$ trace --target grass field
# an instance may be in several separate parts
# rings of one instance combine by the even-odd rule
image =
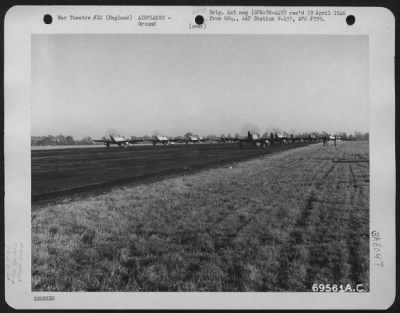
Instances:
[[[365,289],[369,290],[369,149],[368,142],[340,142],[336,147],[317,144],[226,166],[141,185],[120,187],[104,195],[88,195],[78,200],[66,199],[53,204],[36,204],[32,212],[32,289],[47,291],[311,291],[312,283],[349,284],[364,284]]]

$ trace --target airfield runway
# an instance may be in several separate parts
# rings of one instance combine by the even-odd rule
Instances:
[[[182,173],[206,167],[228,164],[232,162],[240,161],[259,156],[307,145],[308,143],[276,144],[266,148],[260,148],[249,145],[241,149],[237,144],[200,144],[157,146],[134,146],[123,149],[117,147],[92,149],[86,148],[78,148],[54,150],[31,150],[32,176],[32,201],[61,196],[76,192],[81,192],[98,189],[124,183],[141,182],[147,179],[156,179],[163,176]]]

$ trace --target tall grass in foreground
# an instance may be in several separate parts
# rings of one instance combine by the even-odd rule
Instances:
[[[82,200],[65,199],[62,203],[36,207],[32,214],[32,289],[50,291],[310,291],[313,283],[348,284],[362,284],[369,290],[369,170],[367,142],[343,142],[336,147],[315,145],[232,165],[232,167],[213,169],[190,175],[167,179],[146,185],[118,188],[105,195],[89,196]]]

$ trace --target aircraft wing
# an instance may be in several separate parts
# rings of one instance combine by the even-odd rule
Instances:
[[[177,137],[173,138],[170,138],[169,141],[172,142],[179,142],[177,143],[182,142],[186,142],[188,139],[181,137]]]
[[[201,138],[200,140],[201,142],[212,141],[220,141],[220,138]]]
[[[224,136],[217,138],[213,139],[209,139],[211,140],[221,142],[240,142],[240,141],[242,138],[238,137],[229,137]],[[244,137],[243,136],[243,140],[245,138],[247,139],[247,137]]]
[[[256,143],[260,143],[262,144],[267,143],[265,142],[272,140],[269,138],[256,138],[258,139],[254,139],[255,144]]]
[[[128,142],[130,144],[135,144],[141,142],[153,142],[153,139],[135,138],[137,139],[129,139]]]
[[[108,143],[114,143],[109,139],[96,139],[91,141],[94,141],[92,142],[105,143],[103,144]]]
[[[248,137],[238,137],[240,138],[236,138],[232,139],[235,140],[237,142],[248,142],[250,141]],[[260,139],[256,139],[255,141],[256,141]]]

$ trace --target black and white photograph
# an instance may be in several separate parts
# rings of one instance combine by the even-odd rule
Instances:
[[[369,289],[369,160],[368,37],[325,36],[209,35],[201,36],[175,35],[33,35],[32,43],[32,291],[307,291],[336,284],[336,288]]]
[[[394,288],[394,214],[395,210],[394,139],[393,21],[385,9],[236,7],[159,7],[45,7],[17,7],[7,14],[5,25],[5,255],[7,302],[19,308],[200,308],[386,308],[391,304]],[[16,22],[23,19],[23,27]]]

